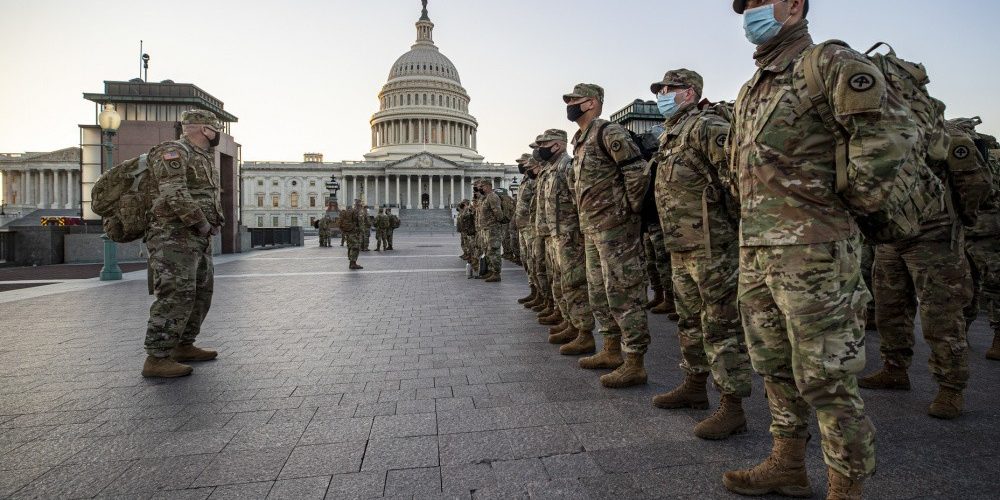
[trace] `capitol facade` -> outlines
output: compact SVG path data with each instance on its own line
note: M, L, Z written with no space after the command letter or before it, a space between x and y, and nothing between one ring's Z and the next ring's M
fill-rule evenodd
M416 43L392 65L386 83L378 94L379 109L371 118L371 148L362 161L324 162L321 154L306 153L302 162L244 162L242 168L243 224L250 227L308 226L325 212L327 192L323 184L334 174L342 186L336 198L341 206L355 199L363 199L369 207L388 206L406 209L447 209L472 196L472 182L481 178L491 179L495 187L506 187L519 176L516 165L486 162L477 151L477 119L469 113L470 98L453 63L438 49L433 40L433 26L424 3L422 14L416 24Z

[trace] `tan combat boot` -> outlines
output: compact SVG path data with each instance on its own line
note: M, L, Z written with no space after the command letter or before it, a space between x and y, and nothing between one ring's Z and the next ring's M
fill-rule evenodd
M561 313L557 307L553 306L552 313L546 316L539 316L539 323L543 325L550 326L557 325L562 322L564 318L562 317Z
M897 390L910 390L911 386L906 369L886 363L881 370L863 378L858 378L858 385L863 388L870 389Z
M186 345L179 345L172 350L170 357L174 360L179 362L188 361L208 361L217 358L218 352L211 349L203 349L190 344Z
M523 304L526 309L531 309L538 305L542 300L542 295L536 291L534 293L533 298L527 302Z
M547 341L551 344L558 345L566 344L572 341L578 337L578 330L572 326L569 327L558 333L549 336Z
M549 335L554 335L558 334L562 332L571 326L570 322L564 318L563 321L557 325L550 328L549 331Z
M532 286L531 291L529 295L523 298L518 300L518 303L523 305L528 303L532 301L536 298L537 294L537 291L534 286Z
M728 490L742 495L757 496L773 493L791 497L811 497L812 493L807 474L804 460L807 438L786 438L774 437L772 452L764 461L750 469L724 472L723 483Z
M603 386L607 388L624 388L647 383L647 374L644 367L643 354L635 353L626 353L624 364L611 373L601 376L600 381Z
M496 283L501 282L501 275L498 273L491 273L490 275L486 277L485 282L490 283Z
M551 314L551 310L550 305L551 298L546 297L542 297L540 301L536 305L531 308L532 311L539 313L537 317L542 317L540 316Z
M1000 360L1000 330L995 332L993 341L992 346L986 353L985 357L990 360Z
M593 334L589 331L586 332L578 330L578 336L571 342L560 347L559 352L563 355L574 355L591 354L596 351L596 346Z
M350 261L350 264L349 269L354 270L364 269L363 268L363 267L357 264L356 261Z
M703 409L707 409L709 406L706 384L708 373L699 373L697 374L687 374L681 385L667 393L655 396L652 401L653 405L659 408L668 409L684 408Z
M645 309L651 309L663 302L664 292L662 288L654 289L654 298L645 304Z
M937 395L928 408L928 415L936 418L949 420L957 418L961 415L964 404L964 398L961 391L952 388L940 387Z
M616 369L621 366L624 362L621 351L620 336L605 337L602 351L593 356L582 358L578 361L580 367L586 369Z
M828 487L827 500L861 500L863 483L861 480L854 480L841 474L828 466Z
M142 371L142 377L169 378L175 378L190 375L194 369L190 366L181 364L168 357L160 358L153 356L147 356Z
M718 409L709 417L697 424L694 429L694 433L697 437L708 440L717 440L724 439L732 435L746 432L747 426L741 399L731 395L723 394Z

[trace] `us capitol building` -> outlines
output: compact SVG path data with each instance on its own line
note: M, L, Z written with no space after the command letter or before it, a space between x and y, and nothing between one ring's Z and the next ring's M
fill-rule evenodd
M472 182L480 178L492 178L494 187L506 187L519 175L516 165L486 163L477 150L477 121L469 112L470 98L454 65L433 42L434 24L429 19L425 1L422 15L416 24L417 42L391 66L387 82L378 95L380 108L371 118L371 149L363 161L324 162L321 154L306 153L302 162L245 162L242 168L243 224L250 227L307 226L324 214L328 193L323 185L333 173L342 186L336 198L341 206L361 197L369 207L388 206L406 209L445 209L456 205L463 199L472 197Z

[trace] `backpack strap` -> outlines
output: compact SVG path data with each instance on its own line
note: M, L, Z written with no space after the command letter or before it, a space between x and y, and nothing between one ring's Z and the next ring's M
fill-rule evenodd
M137 193L139 185L145 174L149 171L148 154L143 154L138 157L137 167L129 174L133 177L133 182L129 190Z
M827 90L820 71L819 63L823 50L830 45L848 45L838 40L832 40L817 45L808 50L802 60L808 101L820 116L826 129L834 136L836 142L835 153L835 193L842 193L848 188L848 164L849 160L848 149L848 137L846 132L837 121L827 95Z
M620 165L609 152L605 143L605 136L604 136L606 129L612 122L607 121L601 125L596 132L596 140L602 153L609 160L614 163L618 174L618 178L621 182L625 199L627 205L631 206L631 202L628 197L628 188L627 188L623 172L621 170ZM622 163L629 163L642 158L641 153L641 154Z

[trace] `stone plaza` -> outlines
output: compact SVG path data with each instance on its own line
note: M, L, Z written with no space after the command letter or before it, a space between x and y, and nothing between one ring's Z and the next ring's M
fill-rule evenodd
M215 300L198 343L220 349L219 360L195 365L194 375L178 380L147 380L138 375L144 358L142 343L149 304L145 271L127 273L124 281L70 280L0 293L0 498L477 498L735 498L721 487L722 471L754 464L770 451L769 416L759 377L754 376L754 393L747 403L749 432L721 442L701 441L691 434L692 425L711 411L658 410L649 399L681 381L675 325L661 316L651 316L650 382L646 387L623 390L602 389L596 373L585 371L546 342L546 331L515 300L528 292L524 272L508 263L498 286L466 279L457 237L449 234L399 235L394 253L362 253L363 272L348 272L344 247L318 248L312 238L305 247L255 252L216 259ZM910 392L862 392L877 430L878 472L867 484L868 498L997 498L1000 367L982 358L991 336L981 319L970 334L972 379L966 394L966 414L954 421L937 421L924 414L935 387L926 366L927 348L918 338ZM827 484L815 424L808 454L809 474L818 498ZM879 365L877 334L868 336L868 370Z

